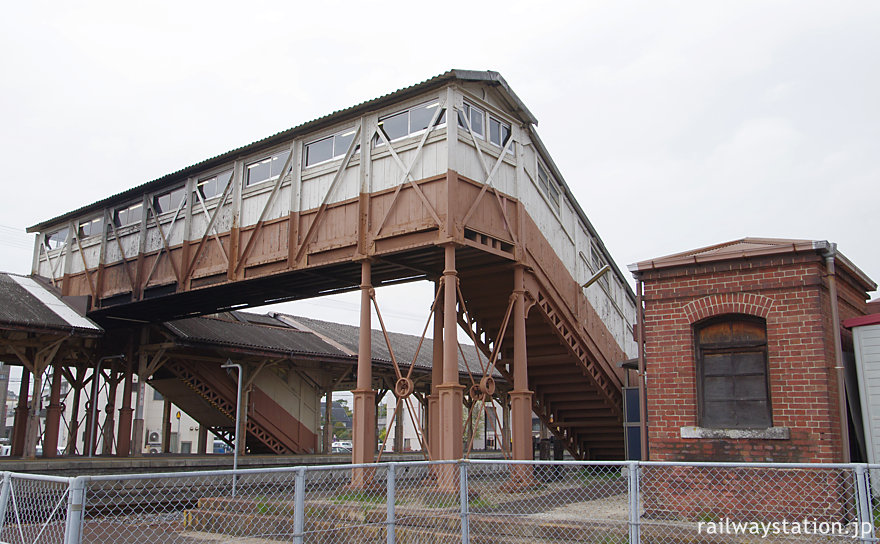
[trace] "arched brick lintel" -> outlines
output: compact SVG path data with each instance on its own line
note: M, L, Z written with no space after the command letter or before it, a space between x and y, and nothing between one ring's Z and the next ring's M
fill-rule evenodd
M773 300L765 296L751 293L737 293L733 294L712 295L695 300L683 307L683 311L689 323L692 324L705 319L719 315L735 313L767 318L773 304Z

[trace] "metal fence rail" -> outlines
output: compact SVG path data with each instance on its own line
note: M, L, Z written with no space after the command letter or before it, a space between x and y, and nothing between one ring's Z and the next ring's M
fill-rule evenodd
M627 462L527 462L474 460L466 461L396 463L62 478L4 472L0 492L0 542L81 544L169 543L204 544L235 542L266 544L273 542L324 543L384 542L390 544L447 542L509 544L589 543L814 542L877 542L874 528L880 520L877 488L880 465L848 464L758 464Z

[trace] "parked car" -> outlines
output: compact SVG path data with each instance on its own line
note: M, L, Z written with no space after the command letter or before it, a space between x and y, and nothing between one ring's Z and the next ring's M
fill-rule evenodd
M332 446L331 449L331 453L344 453L351 454L352 452L351 448L349 448L341 446Z

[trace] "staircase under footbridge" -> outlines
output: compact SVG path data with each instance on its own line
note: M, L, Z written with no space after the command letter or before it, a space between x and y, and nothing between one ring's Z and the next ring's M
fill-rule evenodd
M514 268L523 271L527 318L525 322L528 385L535 412L577 458L619 458L623 456L620 362L634 356L635 296L616 267L586 290L579 285L613 260L535 131L536 120L497 72L453 71L279 133L32 227L38 237L33 272L58 286L65 295L88 297L89 315L109 331L118 323L155 322L360 289L364 261L369 261L371 287L421 280L438 280L444 276L446 248L454 247L455 275L460 286L459 323L468 328L501 373L513 374L512 329L504 324L514 288ZM375 293L381 307L381 289Z
M235 424L237 388L235 381L224 369L213 363L185 363L177 359L168 359L152 378L149 383L167 399L183 410L211 432L225 440L231 445ZM257 384L249 391L248 414L245 427L248 450L252 453L296 454L313 453L317 452L317 435L288 411Z

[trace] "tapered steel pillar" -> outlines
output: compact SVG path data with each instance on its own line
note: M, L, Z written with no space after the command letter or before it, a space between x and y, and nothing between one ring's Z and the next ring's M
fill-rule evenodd
M357 371L357 386L353 393L354 401L352 446L352 464L373 463L376 446L375 400L377 394L372 388L371 316L371 296L373 288L371 282L371 263L365 259L362 263L361 299L360 314L359 342ZM371 479L371 471L355 470L352 476L352 486L361 487Z
M514 330L513 389L510 393L512 438L512 459L517 460L533 460L533 447L531 427L532 415L532 393L528 388L528 378L526 340L526 319L524 277L523 266L517 266L514 270L514 291L515 299L512 317ZM515 486L528 486L533 482L531 466L517 465L511 471L511 484Z
M30 373L26 368L22 368L19 396L14 418L11 451L11 456L21 457L24 453L25 439L27 430L28 408L28 400L30 381Z
M324 420L323 443L322 453L331 453L332 449L333 427L332 413L333 399L333 391L329 389L326 393Z
M197 453L200 455L204 455L207 453L208 433L208 428L204 425L200 423L199 429L198 440L198 446Z
M85 368L81 365L77 365L75 371L74 383L70 384L73 389L73 400L72 400L68 430L68 441L65 453L67 455L75 455L77 452L77 441L79 440L80 410L81 397L85 372Z
M24 457L30 459L36 458L36 448L39 437L39 418L42 406L42 383L44 368L39 368L39 363L34 362L37 367L37 371L32 373L33 393L31 396L31 401L28 405L28 409L25 438L24 443Z
M170 422L171 414L171 403L169 400L165 399L163 403L162 435L162 453L171 453L171 420Z
M132 453L132 418L133 414L132 401L134 351L132 348L126 357L125 363L123 393L119 415L118 431L116 456L127 457Z
M464 386L459 384L457 327L456 317L457 287L458 279L455 260L455 248L452 244L445 246L444 290L443 337L443 383L437 387L439 398L440 438L439 459L448 460L461 459L463 450L462 439L462 407ZM446 466L450 471L443 470L443 477L439 483L440 490L453 491L458 489L458 480L455 476L454 466Z
M115 425L115 409L117 394L118 382L119 384L118 374L117 361L113 360L109 373L109 377L107 383L108 388L107 395L107 403L105 406L105 423L102 429L103 433L102 454L109 455L113 453L113 447L116 442L114 439Z
M46 457L56 457L58 444L61 415L61 367L60 363L56 363L53 368L52 381L50 393L50 402L47 408L45 433L43 443L43 455Z
M526 340L524 274L523 267L519 266L514 269L514 290L515 300L512 318L514 329L514 352L513 367L514 389L510 392L512 425L512 455L514 460L532 460L533 454L531 425L532 417L532 393L528 388L528 378Z
M431 459L439 458L440 429L439 398L437 387L443 382L443 329L444 325L443 300L438 298L433 318L434 331L433 336L431 391L427 401L428 405L428 447ZM437 280L435 288L435 295L442 287L441 282Z

